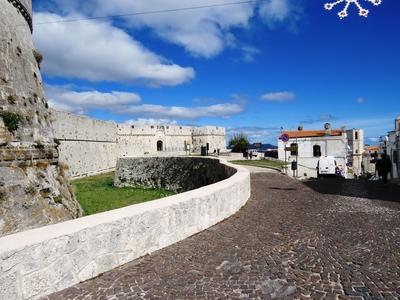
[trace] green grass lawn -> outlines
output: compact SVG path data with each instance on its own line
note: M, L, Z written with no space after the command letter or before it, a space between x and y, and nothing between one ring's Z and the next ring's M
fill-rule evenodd
M114 173L109 173L100 175L79 179L73 180L72 183L75 194L84 211L85 215L90 215L123 207L161 198L175 194L174 192L160 189L146 189L133 187L119 188L113 187Z
M241 165L244 165L258 167L274 169L280 171L281 171L284 166L284 162L280 161L270 160L264 159L266 160L244 160L230 161L230 163Z

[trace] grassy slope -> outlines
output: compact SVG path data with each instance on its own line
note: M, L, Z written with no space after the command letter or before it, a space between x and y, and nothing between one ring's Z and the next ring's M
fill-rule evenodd
M236 161L230 161L230 163L241 165L245 165L259 167L268 168L277 170L281 171L284 165L284 163L280 161L266 160L238 160Z
M75 194L85 213L85 215L90 215L123 207L144 202L161 198L175 194L174 192L159 189L125 188L117 188L113 187L114 173L108 173L100 175L74 180L72 183Z

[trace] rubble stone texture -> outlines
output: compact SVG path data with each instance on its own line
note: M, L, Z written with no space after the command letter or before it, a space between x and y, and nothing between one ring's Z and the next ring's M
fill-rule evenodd
M149 188L163 188L177 192L183 192L195 189L221 181L228 178L234 174L236 170L224 164L221 164L219 160L215 159L209 159L197 157L154 157L150 158L122 158L118 159L114 184L119 187L134 186L143 186Z
M58 163L58 154L52 131L52 117L44 94L39 67L39 52L33 47L29 18L32 14L31 0L0 0L0 236L73 218L81 215L81 208L70 192L63 168Z

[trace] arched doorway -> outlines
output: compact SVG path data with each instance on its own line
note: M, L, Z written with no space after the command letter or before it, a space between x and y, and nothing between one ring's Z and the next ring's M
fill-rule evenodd
M163 151L163 143L160 139L158 142L157 140L157 151Z

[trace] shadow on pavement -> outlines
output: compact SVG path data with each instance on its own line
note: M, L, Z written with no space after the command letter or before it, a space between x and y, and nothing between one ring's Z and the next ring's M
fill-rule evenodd
M382 181L371 181L362 179L358 180L349 180L334 178L327 179L316 179L305 181L304 184L319 193L364 198L396 202L400 202L400 185L392 184L383 185Z
M274 190L278 190L293 191L298 189L295 188L285 188L273 187L268 188Z

